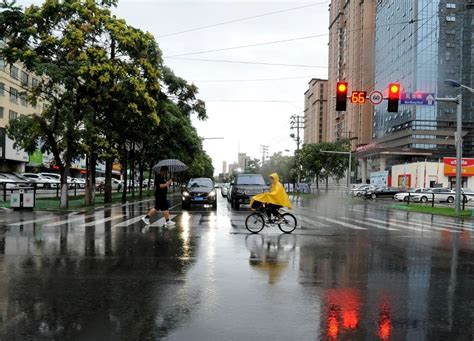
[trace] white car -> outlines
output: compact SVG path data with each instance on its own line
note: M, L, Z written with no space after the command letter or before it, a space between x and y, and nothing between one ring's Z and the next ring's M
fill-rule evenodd
M453 203L455 199L455 191L448 188L433 188L422 193L418 193L413 196L413 201L425 203L429 201L433 201L433 197L435 202L444 202Z
M418 193L422 193L428 191L428 189L421 188L417 188L415 189L411 189L405 192L401 192L396 194L394 197L394 199L399 201L403 201L407 202L409 199L410 196L410 201L412 201L411 197Z
M56 173L47 173L41 172L43 173L38 173L42 176L47 179L52 180L50 183L49 187L51 188L55 188L60 187L61 181L61 175Z
M118 180L119 179L112 178L112 190L115 191L120 191L123 185L122 186L122 181ZM96 180L96 185L98 188L102 188L104 186L105 182L105 178L103 177L97 177Z
M2 173L0 173L0 189L3 189L3 186L6 186L7 189L14 188L18 187L14 180L10 179L9 177Z
M221 193L222 197L227 197L229 191L230 185L230 183L224 183L221 188Z
M351 189L351 195L354 196L358 197L365 196L365 193L368 191L375 190L376 188L375 186L367 184L362 184L362 185L355 187Z
M61 182L56 179L50 178L52 177L45 176L41 174L31 173L22 173L23 177L27 178L30 182L35 183L38 188L57 188Z

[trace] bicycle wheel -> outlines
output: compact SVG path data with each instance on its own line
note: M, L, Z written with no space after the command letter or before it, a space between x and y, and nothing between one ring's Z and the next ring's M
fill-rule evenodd
M282 216L284 222L278 225L281 231L285 233L290 233L295 230L297 225L297 221L295 216L289 213L284 213Z
M258 233L263 229L265 225L265 221L263 216L261 214L257 213L252 213L246 218L245 225L248 231L252 233Z

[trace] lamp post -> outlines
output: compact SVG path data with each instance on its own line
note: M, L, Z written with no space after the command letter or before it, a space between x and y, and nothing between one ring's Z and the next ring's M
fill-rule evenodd
M462 105L462 88L466 89L474 94L474 89L462 84L456 80L448 79L445 80L445 84L451 87L461 88L460 94L454 98L436 98L436 102L455 103L457 106L456 131L455 137L456 153L456 182L455 205L455 211L458 215L461 210L461 194L462 172Z

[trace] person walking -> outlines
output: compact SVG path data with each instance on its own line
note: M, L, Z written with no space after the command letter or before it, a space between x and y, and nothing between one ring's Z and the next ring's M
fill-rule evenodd
M158 213L158 211L162 211L166 221L164 226L173 226L176 224L170 220L169 203L167 199L167 192L172 183L172 180L165 180L168 173L168 166L164 166L160 168L160 172L157 174L155 182L156 189L155 190L155 204L154 208L150 209L146 216L143 217L142 220L146 225L150 224L150 218Z

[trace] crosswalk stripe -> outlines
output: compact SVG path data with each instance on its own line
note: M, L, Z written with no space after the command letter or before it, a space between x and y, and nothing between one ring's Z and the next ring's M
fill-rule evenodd
M89 218L91 218L95 216L95 214L92 214L92 215L77 217L72 219L60 220L60 221L44 225L43 226L44 228L60 226L63 225L88 219Z
M22 221L9 224L6 225L8 226L18 226L30 224L47 221L52 220L57 217L53 216L46 216L48 217L44 217L30 220L26 221Z
M377 228L390 231L401 231L398 229L389 227L378 225L377 224L364 221L348 217L342 217L342 219L343 219L356 222L360 224Z
M164 217L162 217L153 223L148 226L152 227L160 227L164 225L166 221ZM177 215L170 215L170 220L173 220L176 216Z
M94 226L105 223L106 222L116 220L120 218L124 218L123 214L118 216L115 216L106 218L88 223L80 225L78 226L81 227L85 227Z
M299 219L301 222L305 222L306 223L311 224L311 226L323 227L327 227L327 224L324 224L318 221L302 216L300 216ZM300 223L299 225L301 225Z
M459 232L461 231L453 230L452 230L448 228L439 226L435 226L438 224L426 224L415 222L407 221L409 222L397 220L395 219L391 219L391 221L393 221L397 223L405 224L406 223L416 226L420 226L420 227L429 229L431 228L437 230L443 230L451 232ZM454 229L459 229L461 228L451 227Z
M347 227L352 229L359 230L367 230L367 228L359 227L360 226L350 224L336 220L329 218L321 218L321 220L328 221L332 223Z
M419 232L425 232L434 233L436 232L432 230L444 230L450 232L461 232L459 231L455 231L442 228L438 228L433 226L421 226L421 228L418 228L410 226L411 223L404 222L400 222L403 224L395 223L397 222L390 219L386 221L383 221L370 218L366 218L369 220L374 221L391 225L401 228L406 229L408 229Z
M126 227L135 223L136 223L141 220L144 216L138 216L122 222L112 226L115 227Z

